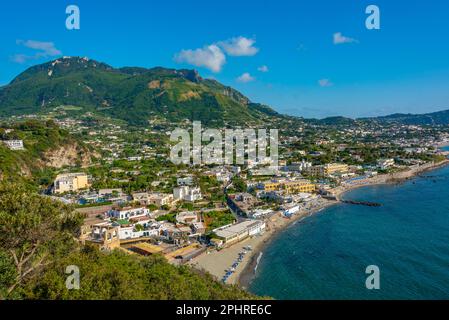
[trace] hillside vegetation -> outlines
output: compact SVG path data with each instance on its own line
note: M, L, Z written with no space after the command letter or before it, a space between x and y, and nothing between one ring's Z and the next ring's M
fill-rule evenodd
M124 120L133 125L147 125L149 120L162 119L170 121L199 120L206 124L220 126L228 124L262 123L265 118L277 115L274 110L266 106L254 103L237 91L216 81L201 78L195 70L177 70L158 67L150 69L140 68L126 68L116 69L103 63L85 58L73 57L58 59L54 61L32 67L18 76L7 86L0 88L0 115L5 116L49 112L60 106L80 107L83 112L93 112Z
M0 178L8 180L22 178L35 179L36 183L45 184L50 182L51 177L48 176L50 168L50 160L54 152L72 150L73 154L62 153L69 159L59 159L61 164L68 163L81 166L83 161L90 161L90 157L89 150L65 130L61 129L52 121L43 122L39 121L30 120L9 125L5 123L0 125ZM11 150L1 141L8 140L17 140L15 139L23 140L25 150Z
M79 213L74 212L72 208L34 193L23 185L0 183L0 299L194 299L252 299L256 297L234 286L225 285L216 281L207 273L196 271L186 266L177 267L170 264L161 256L142 257L119 251L108 253L99 252L96 248L80 246L75 239L78 235L79 228L83 220ZM80 269L80 290L70 290L66 288L66 268L73 265Z

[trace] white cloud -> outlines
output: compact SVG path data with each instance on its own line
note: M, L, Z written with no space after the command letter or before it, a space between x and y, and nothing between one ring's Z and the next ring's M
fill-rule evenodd
M183 50L179 53L175 55L175 60L179 63L188 63L198 67L205 67L214 72L220 72L223 66L226 62L226 56L218 46L213 44L198 49L192 50Z
M320 79L318 82L318 84L322 87L330 87L334 85L329 79Z
M216 42L212 44L203 46L205 47L192 50L183 50L176 54L174 58L177 63L187 63L199 67L205 67L216 73L221 71L226 61L226 54L230 56L253 56L260 50L254 46L255 40L240 36L240 37L233 38L223 41Z
M32 57L29 57L29 56L22 54L14 54L16 55L12 56L11 60L17 63L23 64L24 63Z
M261 72L265 72L264 73L269 71L269 68L265 65L263 65L259 67L258 68L257 70Z
M333 38L333 42L335 45L347 43L358 43L358 40L354 39L349 37L343 36L341 32L336 32L338 33L334 33Z
M24 40L17 40L17 45L22 45L29 48L42 51L41 53L42 55L53 56L60 55L62 52L56 48L53 42L44 42L32 40L22 41Z
M250 75L250 74L246 72L244 73L240 76L237 79L238 82L245 83L251 82L255 80L255 78Z
M232 38L225 41L221 41L217 43L228 55L233 56L253 56L258 53L259 49L253 46L256 41L255 40L240 36L240 37Z
M33 54L34 55L18 54L14 55L12 58L13 61L19 63L24 63L30 60L34 60L42 58L46 58L60 55L63 53L58 49L56 48L53 42L45 42L33 40L17 40L15 44L31 49L38 51Z

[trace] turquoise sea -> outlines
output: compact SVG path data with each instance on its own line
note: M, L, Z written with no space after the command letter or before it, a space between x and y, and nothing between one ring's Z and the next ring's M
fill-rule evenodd
M328 208L317 214L295 223L284 230L265 248L257 270L256 276L248 289L256 294L272 296L277 299L449 299L449 166L426 173L422 176L398 185L387 185L367 187L354 190L344 195L346 199L371 201L381 203L382 207L370 207L341 204ZM367 290L364 282L368 276L365 272L368 265L377 265L380 270L380 290Z

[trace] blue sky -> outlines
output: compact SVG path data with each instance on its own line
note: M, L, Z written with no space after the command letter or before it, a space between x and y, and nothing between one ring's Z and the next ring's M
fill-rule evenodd
M117 67L125 66L197 68L203 77L212 77L227 85L235 87L254 101L268 104L280 112L308 117L322 117L340 115L355 117L388 114L398 112L425 113L449 108L449 2L444 0L384 1L313 0L271 1L255 0L203 1L159 1L145 0L109 1L63 0L23 2L4 0L0 13L0 85L4 85L29 66L54 59L61 55L89 57ZM65 29L65 8L71 4L79 5L81 13L81 30L70 30ZM367 30L365 26L365 8L370 4L378 5L381 13L381 30ZM340 40L345 43L335 44L333 36L340 32Z

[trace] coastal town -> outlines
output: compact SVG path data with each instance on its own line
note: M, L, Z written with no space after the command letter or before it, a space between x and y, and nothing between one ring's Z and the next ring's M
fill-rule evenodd
M280 318L303 313L309 304L314 315L331 310L310 302L343 301L332 305L332 313L357 313L346 301L408 301L449 300L449 103L449 48L448 1L264 1L260 3L229 0L225 2L177 1L72 1L68 3L45 1L5 1L1 10L2 38L0 85L0 303L16 315L31 309L49 316L48 304L63 306L61 316L79 300L84 307L71 309L87 315L84 305L92 305L97 316L110 312L115 318L136 313L136 306L153 316L160 313L163 318ZM95 301L111 301L111 308L97 307ZM31 304L33 308L18 308L18 304Z
M388 125L372 123L322 125L285 119L273 124L281 128L278 166L267 171L267 163L248 161L243 165L173 165L167 155L172 145L168 138L172 125L159 122L139 133L114 122L95 120L88 114L80 118L52 118L56 125L81 138L97 159L86 165L64 166L51 172L52 180L41 186L43 195L74 207L86 217L79 236L80 243L93 245L106 252L117 249L132 255L161 255L174 265L187 264L210 273L224 283L236 284L245 270L254 269L262 247L273 234L300 218L308 216L344 200L345 191L362 186L400 181L447 162L447 153L438 148L449 141L447 129L437 130L433 127L410 125ZM2 126L2 144L14 152L22 152L28 147L10 123ZM43 121L37 116L13 121ZM359 205L370 205L362 202L350 202ZM190 126L187 120L183 126ZM61 109L54 111L60 115Z

